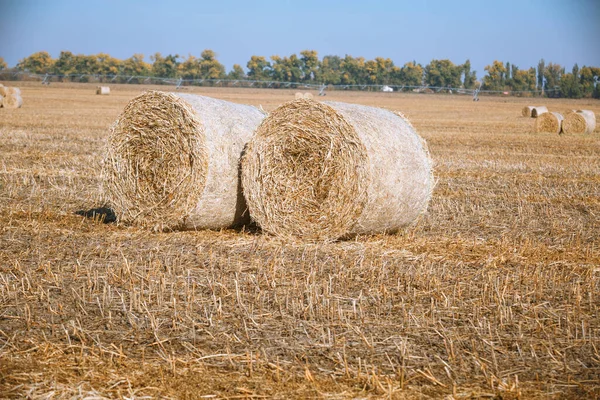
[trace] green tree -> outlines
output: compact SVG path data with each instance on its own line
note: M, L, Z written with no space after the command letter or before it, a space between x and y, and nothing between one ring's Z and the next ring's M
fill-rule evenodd
M0 57L0 71L6 69L7 67L7 65L3 58L4 57Z
M238 80L245 79L246 75L242 67L238 64L234 64L232 70L228 73L227 78L227 79L234 80Z
M251 60L247 62L248 74L248 78L252 80L268 80L271 66L264 56L251 56Z
M77 72L77 67L78 61L76 57L72 52L68 51L61 51L61 52L58 58L54 63L53 68L53 72L59 75L64 75L66 76L78 73Z
M151 65L145 62L144 61L144 55L137 53L131 57L121 62L121 66L123 75L128 76L149 76L151 69Z
M332 55L328 55L323 57L323 58L318 69L318 75L317 77L322 83L327 84L337 85L341 83L341 67L342 59L338 56Z
M34 73L41 74L48 73L52 72L54 61L48 52L43 51L41 52L37 52L19 61L17 65L17 69ZM2 65L3 60L0 63ZM5 67L7 65L4 63Z
M119 74L121 69L121 61L105 53L100 53L95 56L96 62L96 72L88 72L91 73L96 73L102 75L111 76Z
M407 86L415 87L417 86L421 86L423 78L424 70L422 66L414 61L406 63L401 69L400 72L401 84Z
M544 92L544 79L545 63L544 59L542 59L538 62L537 73L537 85L538 89L542 91L542 95Z
M483 80L482 88L485 90L502 91L504 90L504 78L506 75L506 67L502 62L495 60L492 65L488 65L484 68L487 73Z
M317 51L311 50L305 50L300 52L301 70L303 75L302 80L307 82L316 81L318 74L319 62L318 55Z
M178 68L180 63L177 59L180 57L177 54L173 55L170 54L165 57L162 56L161 53L157 52L152 56L150 58L153 62L151 70L153 76L158 77L169 78L173 78L177 76Z
M476 71L471 71L471 64L469 59L467 59L463 65L463 72L464 76L463 81L463 87L466 89L470 89L474 88L476 79Z
M454 64L449 60L437 60L433 59L425 68L425 81L429 86L441 88L457 87L461 87L461 77L463 69L463 66L458 66Z
M225 77L225 68L216 58L216 54L213 50L205 49L201 54L201 58L199 63L200 73L201 78L206 79L221 79Z
M341 78L341 83L346 85L361 84L366 84L365 69L365 60L363 57L359 57L355 58L350 55L346 55L342 61L340 66L342 71Z
M544 77L546 84L546 93L548 97L559 97L560 93L559 88L561 77L564 73L564 69L558 64L549 63L546 67L544 73Z

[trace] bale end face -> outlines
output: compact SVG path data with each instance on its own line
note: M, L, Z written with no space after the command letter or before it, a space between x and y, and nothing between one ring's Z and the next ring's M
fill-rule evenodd
M127 104L122 113L111 128L103 170L103 183L106 200L116 213L120 221L137 224L157 230L172 229L181 225L189 212L194 207L204 188L207 171L207 158L204 136L196 134L204 128L188 104L174 95L155 91L150 91L135 98Z
M248 144L245 154L242 159L242 185L251 216L263 230L277 236L323 241L335 240L348 233L366 204L366 189L368 173L368 156L354 129L334 108L316 101L301 98L281 105L265 118Z
M548 112L540 115L535 121L534 125L534 129L536 133L549 133L560 134L562 129L562 123L564 119L562 115L556 112Z

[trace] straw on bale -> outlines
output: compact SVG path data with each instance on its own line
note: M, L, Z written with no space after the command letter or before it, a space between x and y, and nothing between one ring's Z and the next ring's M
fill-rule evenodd
M305 238L311 240L327 241L362 233L393 232L411 223L426 209L433 187L432 164L424 142L406 119L387 110L359 105L299 99L284 104L272 111L259 127L248 145L242 160L242 185L251 216L264 230L277 236Z
M120 221L136 224L157 230L209 228L215 229L242 224L249 221L239 181L239 160L244 147L255 129L264 117L264 113L254 107L196 95L150 91L138 96L129 102L111 129L103 171L103 182L105 199Z
M20 108L23 104L23 100L19 93L15 92L11 92L2 98L2 107L7 108L13 109Z
M548 112L548 110L546 106L535 106L537 107L533 107L531 111L531 116L532 118L536 118L542 114Z
M562 121L564 120L563 115L557 112L548 112L540 115L535 121L534 125L534 129L536 133L540 133L544 132L560 134L561 132Z
M522 116L527 117L531 117L532 109L533 111L534 106L524 106L522 110Z
M571 134L586 133L586 134L593 133L596 127L596 118L594 112L590 110L578 110L575 112L573 112L566 115L562 125L563 125L563 132L567 134Z

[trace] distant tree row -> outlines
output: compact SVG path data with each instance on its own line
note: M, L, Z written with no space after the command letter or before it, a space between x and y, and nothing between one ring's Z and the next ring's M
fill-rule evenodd
M369 61L362 57L327 55L320 60L316 51L307 50L288 56L273 55L268 59L263 56L252 56L246 65L246 70L236 63L227 74L224 66L218 61L214 51L207 49L202 52L199 58L191 55L184 59L178 54L163 56L159 52L149 57L152 63L144 62L144 54L136 54L124 60L116 59L105 53L93 55L76 55L68 51L61 52L58 58L54 59L46 52L37 52L21 60L15 69L39 74L74 75L111 75L193 79L218 79L272 81L340 85L385 85L407 87L463 88L472 89L478 86L476 71L472 71L470 61L466 60L463 64L456 65L450 60L434 60L424 66L414 61L406 63L401 67L395 65L391 59L379 57ZM600 67L574 67L571 73L565 73L564 67L541 60L537 66L523 71L513 64L496 61L485 67L486 74L481 82L483 90L522 92L540 91L544 95L551 97L568 97L572 98L591 97L600 98L600 85L596 84L600 76ZM0 69L7 67L0 57Z

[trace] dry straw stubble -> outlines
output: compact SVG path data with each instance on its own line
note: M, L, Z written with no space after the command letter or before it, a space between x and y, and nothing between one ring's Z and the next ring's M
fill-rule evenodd
M593 133L596 127L596 118L594 112L590 110L577 110L576 112L572 112L566 115L563 124L563 132L567 134L580 134L584 133L586 134Z
M422 140L406 120L390 111L366 106L332 102L321 103L307 99L300 99L283 104L275 110L265 119L248 145L247 151L242 160L242 182L250 213L255 221L266 231L279 236L299 237L311 240L327 241L362 233L391 232L411 223L426 208L432 189L431 161Z
M261 111L253 107L196 95L167 93L150 91L135 98L127 105L111 129L104 166L103 178L106 201L114 210L120 221L148 227L156 230L173 229L216 229L244 223L248 218L244 212L246 208L239 186L239 159L246 143L264 116Z
M560 134L561 132L562 123L564 119L560 113L556 112L549 112L541 114L535 121L534 124L534 129L536 133L553 133Z

